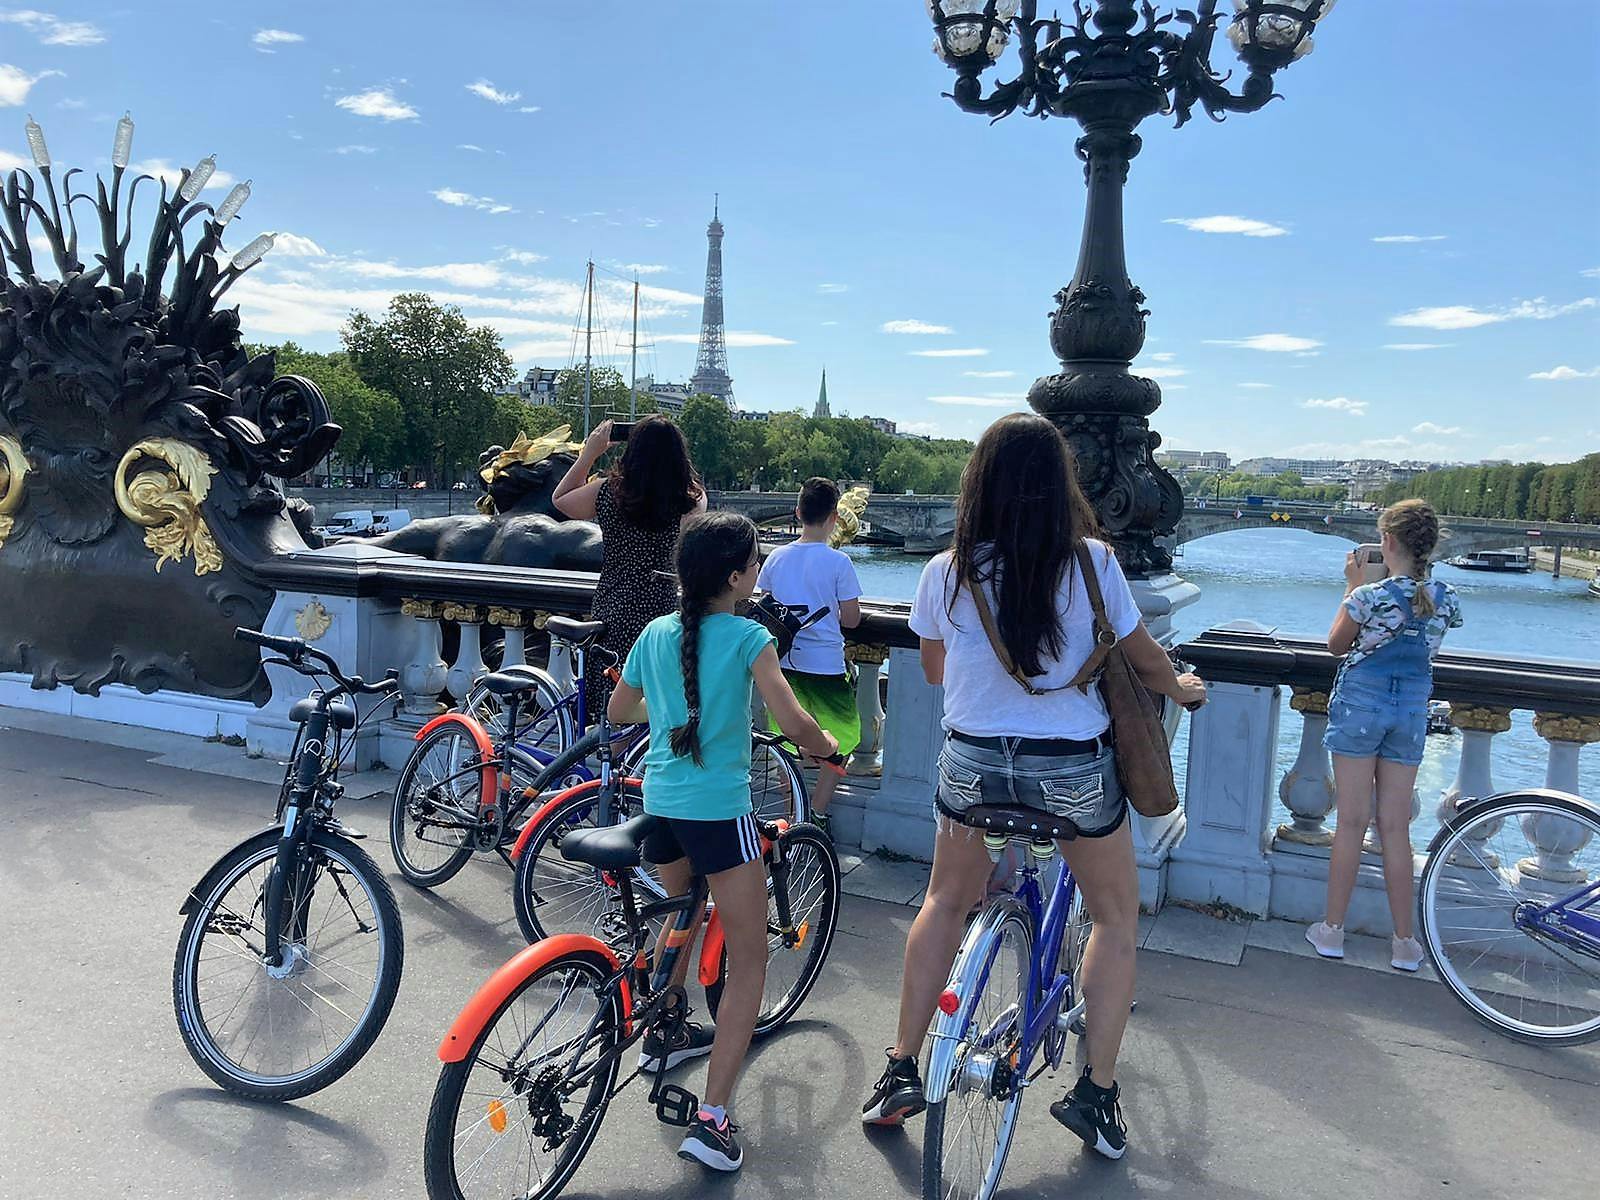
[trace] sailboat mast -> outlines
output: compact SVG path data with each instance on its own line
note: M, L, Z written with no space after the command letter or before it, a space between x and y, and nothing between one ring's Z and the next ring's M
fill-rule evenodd
M631 346L630 414L630 421L637 418L637 349L639 302L639 283L637 276L634 282L632 339Z
M586 298L587 310L585 347L584 408L584 434L586 439L591 429L592 362L593 305L594 264L591 259L587 264L586 287Z

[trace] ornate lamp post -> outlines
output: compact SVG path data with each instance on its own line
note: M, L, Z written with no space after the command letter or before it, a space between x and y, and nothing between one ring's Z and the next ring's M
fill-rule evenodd
M1217 121L1229 112L1255 111L1273 99L1272 74L1312 50L1311 30L1336 0L1233 0L1235 12L1225 32L1249 72L1236 94L1209 63L1221 15L1214 0L1159 17L1149 0L1097 0L1092 11L1076 0L1074 22L1036 19L1036 0L927 0L936 33L935 52L958 73L952 97L961 108L998 119L1019 110L1030 116L1075 118L1084 130L1075 147L1085 167L1088 196L1077 269L1051 317L1051 343L1064 369L1034 382L1028 397L1032 407L1058 424L1074 447L1083 483L1130 576L1143 579L1169 574L1173 557L1161 540L1172 537L1182 513L1181 487L1151 456L1160 440L1147 421L1161 401L1158 384L1128 372L1145 338L1144 294L1127 278L1121 196L1130 163L1142 145L1135 129L1147 116L1174 112L1181 127L1198 102ZM995 64L1014 37L1020 57L1019 75L984 94L979 77Z

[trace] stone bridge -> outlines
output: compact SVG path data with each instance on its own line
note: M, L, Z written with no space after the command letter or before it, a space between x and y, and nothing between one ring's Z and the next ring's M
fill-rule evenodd
M1359 543L1377 541L1376 511L1323 505L1284 503L1253 506L1234 500L1189 500L1174 539L1176 545L1234 529L1282 527L1298 528ZM912 552L934 552L947 548L954 528L956 496L873 494L864 515L871 532L860 540L902 545ZM1443 556L1520 546L1573 547L1600 550L1600 525L1528 522L1449 516L1441 522L1447 535L1439 550ZM740 512L760 525L791 522L797 499L797 493L712 491L710 506Z

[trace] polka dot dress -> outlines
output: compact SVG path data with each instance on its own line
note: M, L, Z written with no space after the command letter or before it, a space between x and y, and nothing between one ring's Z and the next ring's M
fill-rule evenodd
M614 494L613 480L606 479L596 495L596 520L603 535L604 557L590 618L605 621L607 627L600 643L624 658L648 622L677 609L678 590L675 578L663 578L656 571L674 572L674 558L682 517L674 517L664 529L644 529L628 520ZM611 688L602 668L591 660L586 673L585 685L591 722L598 719L600 708L607 702Z

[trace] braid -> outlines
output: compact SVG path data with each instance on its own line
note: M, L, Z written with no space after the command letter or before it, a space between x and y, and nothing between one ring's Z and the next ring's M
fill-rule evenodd
M1431 574L1431 558L1439 539L1439 522L1435 510L1423 500L1411 499L1396 503L1384 511L1379 520L1379 530L1390 533L1405 547L1412 560L1412 577L1417 583L1412 602L1413 611L1425 620L1437 611L1432 594L1427 585Z
M691 757L697 766L702 764L699 730L701 716L698 668L700 626L704 613L701 600L685 596L680 611L682 636L681 659L687 715L685 723L673 729L670 735L670 744L674 755Z

